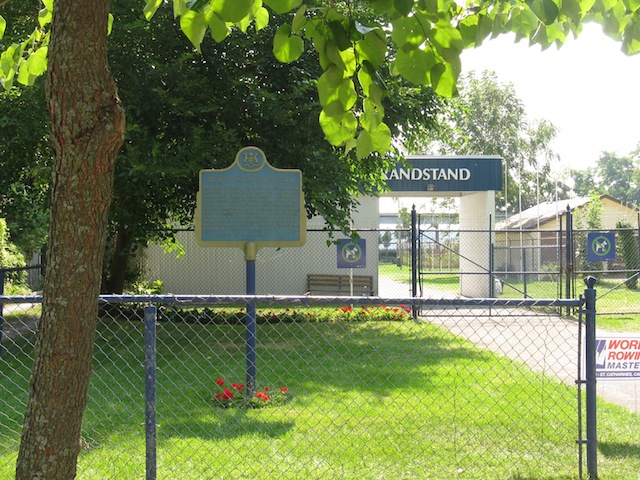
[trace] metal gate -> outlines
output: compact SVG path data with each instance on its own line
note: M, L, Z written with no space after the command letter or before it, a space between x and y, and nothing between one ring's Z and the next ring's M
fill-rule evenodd
M461 270L460 235L473 232L462 231L454 225L423 224L419 215L413 212L411 229L412 265L416 273L412 292L421 297L429 296L431 283L447 276L469 276L489 285L490 297L517 298L574 298L580 293L579 289L583 278L594 275L599 281L601 294L599 299L605 300L599 311L608 314L640 314L637 301L627 305L621 304L615 292L621 289L637 290L640 274L640 216L636 227L631 226L609 230L575 229L572 211L567 210L558 230L521 229L511 230L499 228L482 232L487 238L486 250L490 252L490 260L487 265L473 264L473 271ZM599 238L611 239L612 248L616 249L615 255L604 260L593 260L593 241Z

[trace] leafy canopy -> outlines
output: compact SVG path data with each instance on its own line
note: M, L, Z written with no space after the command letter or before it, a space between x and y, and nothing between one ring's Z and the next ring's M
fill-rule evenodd
M640 51L640 0L471 0L463 5L453 0L375 0L327 1L320 7L308 7L300 0L173 0L173 13L184 33L198 51L207 33L217 42L223 41L235 28L245 32L251 27L260 30L268 24L270 11L280 14L292 12L291 24L280 25L273 38L273 53L282 62L294 62L305 52L307 42L312 45L323 72L318 82L318 90L322 109L319 118L324 135L331 145L354 149L361 159L374 152L383 153L389 149L392 135L384 120L383 100L388 93L379 73L388 54L393 53L392 72L416 84L431 86L439 95L452 96L457 93L456 85L461 68L460 55L463 49L480 45L486 38L506 32L514 32L518 40L526 38L544 48L564 42L570 34L579 35L583 21L595 21L601 24L605 33L622 42L622 50L630 55ZM15 80L27 86L45 71L49 32L47 28L52 19L53 0L42 0L43 7L39 14L39 25L25 42L6 46L0 60L0 81L8 88ZM375 22L360 23L355 12L368 4L378 16ZM145 0L144 14L148 20L167 2L163 0ZM4 19L0 16L0 39L7 27Z

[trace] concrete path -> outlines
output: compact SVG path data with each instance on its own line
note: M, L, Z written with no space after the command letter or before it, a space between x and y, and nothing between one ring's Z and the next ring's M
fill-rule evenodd
M490 315L486 307L465 307L461 309L453 307L436 307L422 314L424 319L434 324L445 327L453 333L492 351L513 360L525 362L535 371L554 376L567 384L574 385L578 374L578 329L576 321L559 316L533 316L522 310L514 315L513 309L491 308ZM602 399L624 407L635 413L640 413L640 380L600 380L597 384L597 393ZM410 285L380 276L378 289L382 298L404 298L411 297ZM455 294L434 290L423 292L423 298L456 298Z
M5 319L2 326L2 335L3 341L16 338L22 336L31 335L36 333L39 319L39 316L35 315L24 315L17 319ZM7 304L3 305L3 315L12 312L24 312L28 314L31 308L38 304Z

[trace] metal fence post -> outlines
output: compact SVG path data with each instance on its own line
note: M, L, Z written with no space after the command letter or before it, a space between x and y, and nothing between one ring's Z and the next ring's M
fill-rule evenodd
M587 287L584 292L585 298L585 346L586 350L585 359L586 408L586 451L587 469L589 478L593 480L597 479L597 412L596 397L597 393L596 384L596 291L595 286L596 282L596 278L590 276L584 279Z
M413 204L411 212L411 236L412 252L411 256L412 264L412 297L416 299L418 290L417 288L418 280L418 257L419 253L417 252L418 242L418 235L417 214L415 204ZM414 320L416 320L418 316L418 308L414 303L412 306L412 315Z
M256 300L249 300L246 306L246 316L245 320L246 330L245 334L246 338L245 346L246 354L246 391L249 398L253 397L257 391L257 337L256 314ZM246 295L256 295L256 261L257 251L256 244L252 242L247 242L244 247L246 268Z
M494 299L496 295L495 288L495 283L498 277L494 275L495 261L495 251L494 253L495 246L493 240L493 235L492 216L490 213L489 218L489 273L489 297Z
M144 310L145 370L145 424L146 446L146 480L156 480L157 476L157 456L156 447L157 443L156 426L156 335L157 307L153 305L147 305Z
M566 265L566 275L565 284L566 290L565 299L573 298L571 289L573 278L573 260L574 256L573 247L573 230L572 213L569 206L567 206L566 213L566 245L565 249ZM567 315L571 315L571 309L567 306Z
M4 317L4 303L0 303L0 357L1 359L4 353L4 350L2 346L3 335ZM4 295L5 277L5 270L0 270L0 295Z

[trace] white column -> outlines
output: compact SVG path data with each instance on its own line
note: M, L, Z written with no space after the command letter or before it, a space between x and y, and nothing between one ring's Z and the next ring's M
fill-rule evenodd
M490 219L495 222L495 191L485 191L483 192L474 192L463 195L460 199L460 291L463 296L477 298L484 298L489 297L491 279L489 274L490 258L490 236L489 232L492 228L489 223Z

